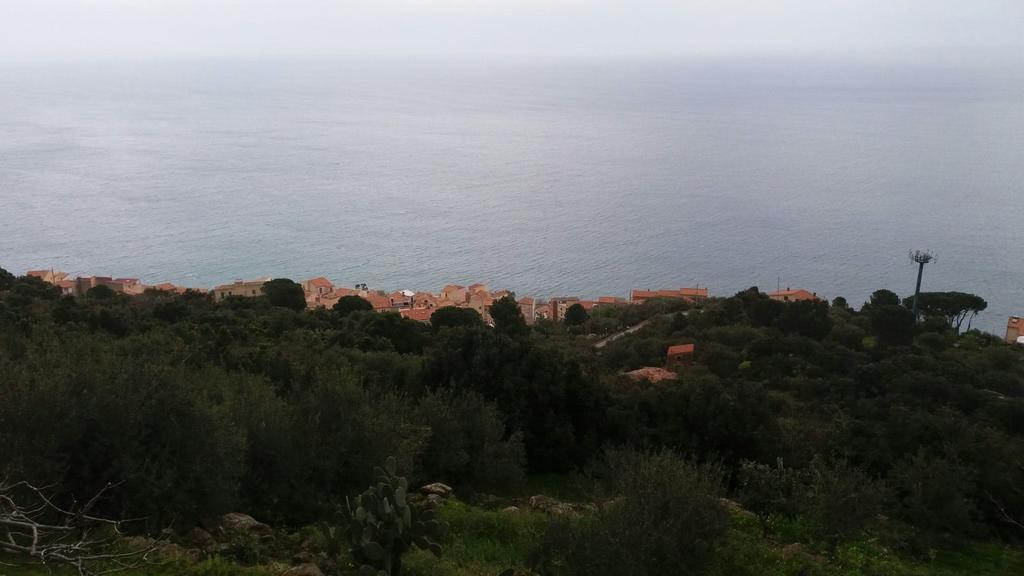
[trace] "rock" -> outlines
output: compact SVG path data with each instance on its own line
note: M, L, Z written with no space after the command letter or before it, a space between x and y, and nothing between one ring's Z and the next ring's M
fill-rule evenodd
M501 512L508 513L512 513L519 512L519 507L515 506L509 506L502 509Z
M284 573L288 576L324 576L323 573L317 565L312 563L304 563L290 568Z
M253 532L263 535L270 535L273 531L270 526L260 522L248 515L240 513L229 513L222 516L220 522L221 527L228 531L243 532Z
M452 487L439 482L428 484L420 488L421 494L429 496L430 495L437 495L443 497L447 497L451 495L453 491Z
M558 499L543 495L535 495L530 498L529 503L532 509L548 514L555 515L564 515L577 513L573 505L556 500Z
M437 494L429 494L426 498L426 504L430 507L439 507L444 503L445 499L444 497Z

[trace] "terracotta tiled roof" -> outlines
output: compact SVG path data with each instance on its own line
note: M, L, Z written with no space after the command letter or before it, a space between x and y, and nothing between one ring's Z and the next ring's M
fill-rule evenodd
M464 290L465 288L464 286L458 285L446 285L442 290L442 292L451 292L455 291Z
M694 344L681 344L668 347L667 355L670 356L681 355L686 354L690 354L694 353Z
M682 288L675 290L668 289L654 290L637 290L635 289L631 291L631 300L644 300L654 298L669 298L682 299L687 301L691 301L696 298L706 298L708 295L708 288Z
M429 322L432 315L435 309L421 308L414 308L412 309L405 309L400 311L401 317L421 322Z
M791 301L815 301L820 299L813 293L803 289L787 289L768 293L769 298Z
M343 287L337 287L323 297L328 298L339 299L344 296L357 295L359 294L359 291L354 289Z
M392 309L393 307L391 300L388 296L372 293L366 295L364 298L370 302L375 310L383 310Z
M329 288L333 286L332 282L324 277L319 277L315 278L305 281L308 285L316 287L324 287Z

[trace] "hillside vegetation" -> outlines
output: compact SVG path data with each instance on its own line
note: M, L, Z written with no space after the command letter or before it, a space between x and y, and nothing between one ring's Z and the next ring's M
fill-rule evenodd
M131 522L138 536L169 530L182 553L137 573L258 574L279 572L301 561L329 574L356 574L358 561L349 553L350 500L379 481L374 468L392 457L411 488L438 481L453 486L455 494L440 502L412 498L415 509L432 507L449 526L440 558L413 547L405 555L403 574L497 574L507 568L546 575L763 574L1024 574L1019 542L1024 534L1024 367L1021 350L977 330L959 334L963 317L947 314L936 297L919 327L898 295L882 290L856 310L843 301L780 303L752 289L693 308L674 300L599 309L561 324L526 325L512 301L495 303L493 328L469 314L447 314L432 326L351 306L332 310L297 310L262 297L213 303L206 295L150 292L135 298L97 290L77 300L36 279L0 272L0 477L50 486L53 501L78 502L114 484L95 505L97 513ZM271 526L275 535L210 548L196 543L196 536L228 512L243 512ZM626 378L623 372L663 364L668 345L695 343L695 362L672 380L654 383ZM643 328L595 349L595 340L647 320ZM34 574L33 568L0 568L0 574Z

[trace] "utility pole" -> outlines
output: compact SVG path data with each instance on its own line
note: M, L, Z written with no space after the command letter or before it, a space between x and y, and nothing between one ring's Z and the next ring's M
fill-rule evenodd
M919 314L919 297L922 280L924 265L934 260L934 256L929 251L914 250L909 253L910 260L917 263L919 267L915 292L913 302L913 310L914 324L917 325Z

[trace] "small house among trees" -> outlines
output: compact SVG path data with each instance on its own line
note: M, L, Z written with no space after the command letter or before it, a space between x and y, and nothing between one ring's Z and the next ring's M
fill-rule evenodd
M693 363L694 352L695 348L693 343L689 344L684 344L669 346L666 357L666 368L670 370L677 370L691 366Z

